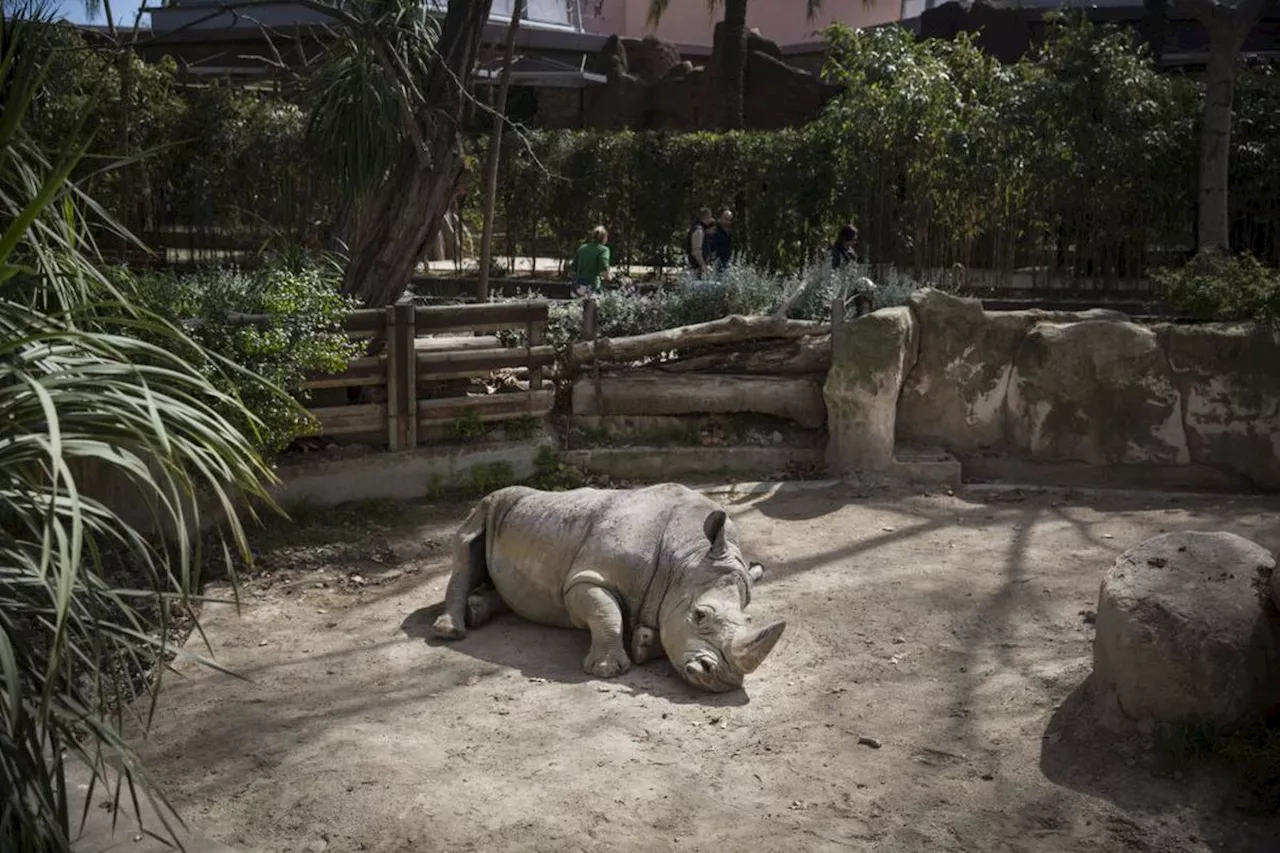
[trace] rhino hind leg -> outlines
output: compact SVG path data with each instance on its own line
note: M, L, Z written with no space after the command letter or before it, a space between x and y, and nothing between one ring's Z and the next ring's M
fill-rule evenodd
M623 638L623 615L617 599L603 588L587 583L580 583L570 588L565 597L565 602L575 623L590 630L591 636L591 647L583 663L584 671L592 675L605 678L615 677L626 672L631 666Z
M467 618L470 600L477 589L486 584L489 578L485 555L485 531L486 507L483 500L464 521L455 536L454 545L454 567L446 589L444 613L437 618L431 631L437 639L452 640L461 639L466 636L468 622Z
M640 625L633 631L630 653L631 660L637 665L642 665L649 661L662 656L663 651L659 639L658 632L654 629Z
M510 611L509 607L491 583L484 583L468 596L466 610L466 627L471 628L480 627L497 616Z

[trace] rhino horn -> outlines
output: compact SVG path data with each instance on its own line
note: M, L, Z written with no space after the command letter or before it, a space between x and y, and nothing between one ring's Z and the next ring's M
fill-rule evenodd
M786 621L778 621L762 629L745 639L740 635L732 642L728 655L735 667L745 674L751 673L759 666L772 650L782 635L786 626Z
M718 555L727 552L726 529L727 514L722 510L714 510L706 518L704 524L704 531L711 544L711 552Z

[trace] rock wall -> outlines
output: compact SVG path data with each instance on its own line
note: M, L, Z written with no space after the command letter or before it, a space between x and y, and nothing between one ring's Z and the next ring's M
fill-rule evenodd
M1243 324L1138 325L1113 312L987 312L977 303L927 289L911 300L920 328L919 356L898 400L897 433L900 440L938 444L959 455L988 450L1041 462L1079 462L1091 464L1204 465L1236 474L1262 487L1280 488L1280 356L1280 342L1271 331Z
M608 83L585 91L582 124L591 129L688 131L720 128L724 122L722 89L718 72L721 50L721 26L717 26L713 54L705 69L682 59L677 48L650 35L642 39L610 37L591 64L593 70L606 76ZM840 88L824 83L814 75L786 64L777 45L753 33L749 35L744 100L744 123L747 129L778 129L801 124L811 119ZM548 127L569 126L563 113L540 111L540 120Z
M1268 490L1280 489L1280 339L1272 330L1247 324L1139 325L1114 312L985 311L979 302L924 289L909 302L915 332L894 413L880 413L868 435L832 435L832 447L874 443L880 456L884 417L892 420L896 444L938 446L961 459L996 455L1036 463L1071 463L1095 466L1205 467ZM858 318L835 341L860 358L852 344L869 318ZM848 465L860 458L858 450L837 454ZM833 351L833 370L848 359ZM830 429L841 429L832 409Z

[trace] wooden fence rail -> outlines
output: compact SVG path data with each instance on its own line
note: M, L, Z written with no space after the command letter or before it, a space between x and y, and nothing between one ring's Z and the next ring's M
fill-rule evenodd
M419 431L443 427L469 416L486 423L529 416L543 418L552 411L555 393L543 379L543 368L555 362L554 348L543 344L548 316L547 301L526 302L420 307L404 302L385 308L352 311L343 327L354 337L379 337L386 343L381 354L355 359L342 374L312 376L306 384L309 389L365 389L365 396L377 401L310 408L325 436L385 435L389 450L412 449L419 444ZM519 369L527 371L528 389L484 394L459 393L456 389L440 394L441 382L489 376L494 370ZM496 339L475 333L521 328L526 334L526 346L502 347ZM468 336L418 337L423 334L442 335L451 332L466 332ZM253 315L244 315L244 322L254 322Z

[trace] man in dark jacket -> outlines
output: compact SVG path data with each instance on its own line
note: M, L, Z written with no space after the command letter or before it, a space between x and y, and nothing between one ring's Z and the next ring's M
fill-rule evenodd
M685 247L689 269L699 278L704 277L710 267L712 256L708 253L709 248L707 238L715 228L716 223L709 208L704 207L700 210L698 219L692 224L686 235Z
M732 239L731 228L734 216L730 210L726 209L721 212L715 230L707 235L706 240L710 245L709 253L704 249L709 261L714 264L717 271L724 271L728 266L732 257Z

